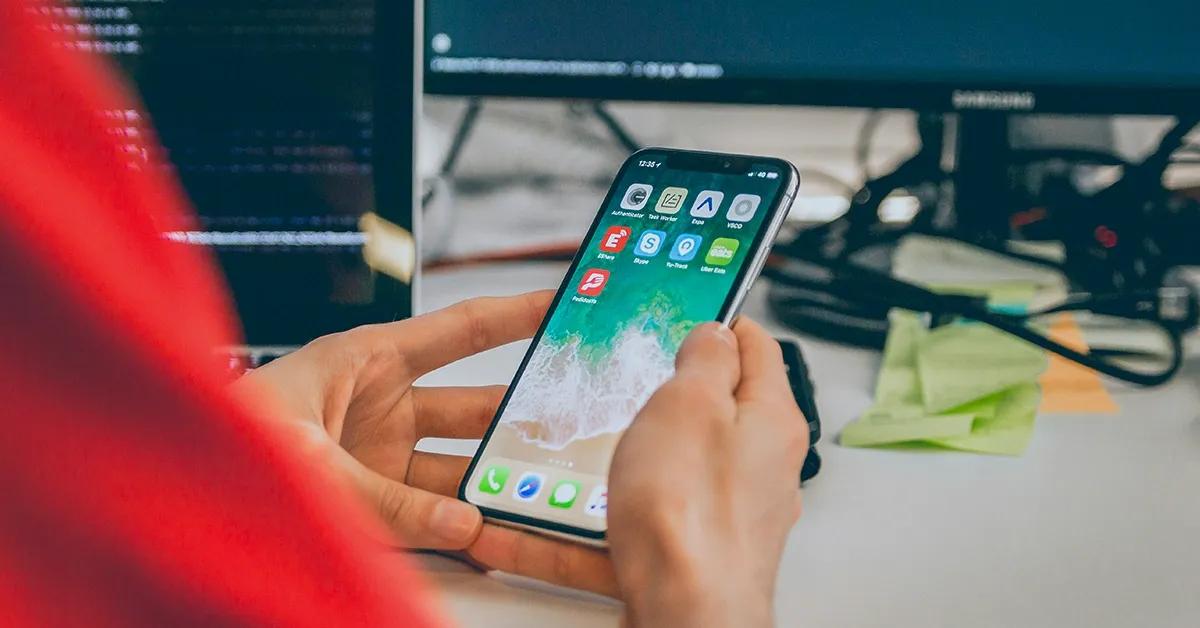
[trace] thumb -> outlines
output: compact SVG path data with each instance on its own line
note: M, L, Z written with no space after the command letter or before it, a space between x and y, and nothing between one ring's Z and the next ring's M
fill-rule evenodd
M721 392L731 392L735 390L740 379L740 361L737 338L731 330L721 323L711 322L696 327L683 342L676 357L676 379L700 378L711 386L721 386Z
M464 502L402 484L380 476L376 491L376 504L380 515L385 522L407 547L415 549L434 549L451 550L464 549L474 541L482 528L482 516L477 508Z

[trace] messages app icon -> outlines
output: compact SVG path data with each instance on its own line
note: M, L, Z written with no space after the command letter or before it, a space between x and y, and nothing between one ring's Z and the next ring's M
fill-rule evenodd
M661 250L666 238L666 232L658 230L647 230L641 236L638 241L634 251L636 256L645 257L655 257Z

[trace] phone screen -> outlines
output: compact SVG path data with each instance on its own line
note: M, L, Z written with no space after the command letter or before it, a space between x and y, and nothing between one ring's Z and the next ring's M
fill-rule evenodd
M670 154L638 153L622 168L509 392L463 486L463 496L491 515L598 538L606 528L608 470L618 439L653 392L673 374L676 351L693 326L721 318L730 306L743 274L754 261L764 233L772 223L790 178L787 162L749 159L736 173L680 167Z

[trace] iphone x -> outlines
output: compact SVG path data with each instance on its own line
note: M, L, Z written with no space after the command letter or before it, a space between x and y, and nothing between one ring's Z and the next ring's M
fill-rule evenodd
M653 148L634 153L620 169L459 488L459 497L477 506L492 521L597 545L605 544L608 469L619 438L652 393L673 374L675 353L694 326L709 321L732 322L752 282L757 278L799 185L795 167L780 159Z

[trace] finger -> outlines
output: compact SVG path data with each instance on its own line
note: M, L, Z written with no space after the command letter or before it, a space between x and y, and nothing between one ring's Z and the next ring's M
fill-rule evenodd
M412 390L412 399L416 438L432 437L469 439L481 438L488 428L507 389L504 385L479 387L417 387Z
M471 461L471 457L419 452L414 452L408 468L405 484L437 494L450 497L456 497L458 488Z
M589 591L615 598L619 597L615 574L607 553L601 550L537 536L498 526L485 525L476 540L466 551L469 557L487 568L524 576L567 587Z
M740 368L737 339L728 327L715 322L698 325L684 341L676 357L676 379L704 381L706 387L716 387L719 393L733 392L740 378Z
M783 398L792 399L782 352L777 341L760 325L753 320L743 317L733 326L733 331L737 338L740 351L740 364L741 380L737 388L738 401L763 400L777 401Z
M405 359L414 377L431 371L468 356L515 341L531 337L536 331L545 315L553 296L553 291L538 291L510 297L483 297L464 301L440 310L401 322L382 325L370 331L387 338L375 338L376 342L390 342Z
M366 489L383 520L407 547L421 549L462 549L470 545L478 535L482 525L482 515L474 506L458 500L377 476Z

